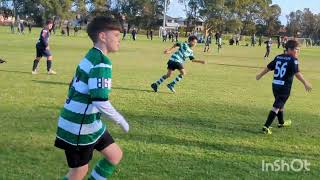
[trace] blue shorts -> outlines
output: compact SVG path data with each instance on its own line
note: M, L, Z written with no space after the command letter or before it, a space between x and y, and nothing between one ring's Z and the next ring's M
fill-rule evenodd
M52 56L51 52L49 52L51 51L44 48L36 47L36 57L43 57L43 56L47 57Z

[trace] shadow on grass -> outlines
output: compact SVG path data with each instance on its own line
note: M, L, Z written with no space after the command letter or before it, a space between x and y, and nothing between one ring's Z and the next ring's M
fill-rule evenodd
M63 82L48 81L38 80L31 80L34 82L44 84L59 85L69 85L69 83Z
M29 74L31 75L31 71L29 72L19 71L5 70L1 70L0 68L0 72L5 72L12 73L16 73Z
M154 91L150 89L150 90L145 89L131 88L123 87L119 87L115 86L117 87L112 87L112 89L120 90L131 91L138 91L143 92L154 93ZM44 84L59 85L67 85L68 87L69 83L63 82L48 81L38 80L37 80L31 80L34 82ZM171 94L173 93L165 92L159 92L157 93L166 94Z
M211 64L223 66L236 67L245 68L260 69L264 67L260 66L255 66L241 65L228 64L218 63L208 62L208 64Z

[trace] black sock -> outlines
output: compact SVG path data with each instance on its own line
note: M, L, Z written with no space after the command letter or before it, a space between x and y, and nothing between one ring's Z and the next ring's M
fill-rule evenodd
M36 70L38 66L39 60L35 59L33 63L33 66L32 71L35 71Z
M268 128L270 127L273 121L277 115L274 111L270 111L269 116L268 114L268 118L264 126Z
M279 111L277 115L278 120L279 124L284 124L284 112L283 111Z
M47 60L47 71L50 71L52 65L52 61L51 60Z

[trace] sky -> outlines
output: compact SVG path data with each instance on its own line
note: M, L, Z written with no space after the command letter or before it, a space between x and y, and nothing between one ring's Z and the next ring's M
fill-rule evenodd
M299 10L303 10L304 8L308 8L314 13L320 13L320 1L318 0L273 0L273 4L277 4L281 7L282 11L281 15L280 20L283 25L286 25L287 23L286 15L293 11ZM178 3L178 0L171 0L168 11L168 15L175 17L185 17L184 5Z

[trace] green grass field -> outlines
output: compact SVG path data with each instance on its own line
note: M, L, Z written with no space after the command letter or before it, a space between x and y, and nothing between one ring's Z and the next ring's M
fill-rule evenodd
M162 86L159 93L153 93L149 85L165 73L168 56L161 52L173 43L163 43L159 40L149 41L141 35L136 42L129 40L122 41L120 52L110 55L113 62L113 88L111 100L115 107L126 116L131 127L129 134L124 134L121 129L107 120L111 133L124 152L124 158L111 179L318 179L320 175L320 133L319 129L320 121L320 48L301 49L301 69L305 76L313 85L314 90L311 94L306 93L302 84L295 78L291 96L287 104L285 118L293 121L293 127L286 129L274 128L271 136L264 135L260 131L273 102L271 87L272 74L270 73L260 81L255 80L256 73L268 63L263 58L265 47L236 47L224 46L220 54L215 51L206 54L202 52L203 45L198 45L194 52L197 58L208 60L206 65L187 63L186 68L188 74L176 88L177 94L170 93L166 87ZM51 37L51 47L54 57L54 68L59 75L47 76L45 60L40 62L40 74L31 76L31 68L35 53L35 43L38 37L39 28L33 34L19 35L9 34L9 27L1 27L0 32L0 57L9 62L0 66L0 179L40 179L49 180L62 178L68 170L63 151L53 146L59 112L65 100L69 83L77 65L92 45L84 33L77 37L64 37L57 35ZM293 172L295 171L269 172L262 171L262 161L271 163L277 160L291 161L294 159L306 160L311 163L310 171ZM91 169L101 156L97 151L90 163ZM273 47L271 55L273 57L282 51Z

